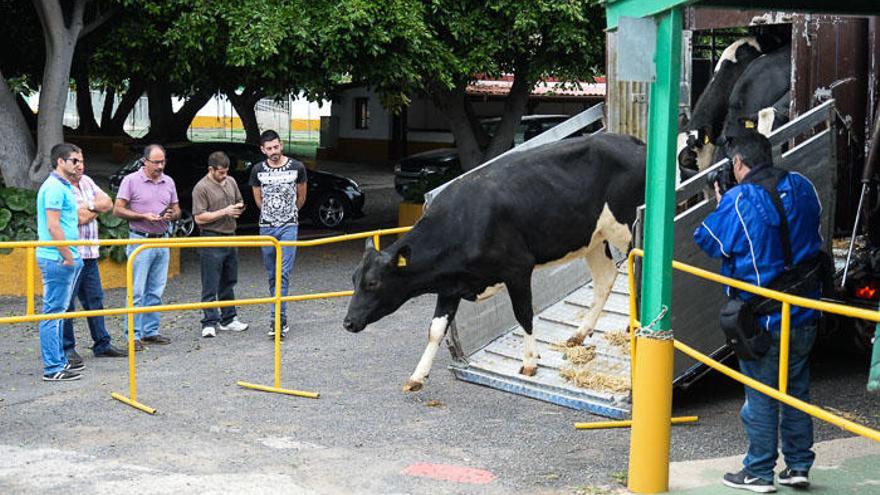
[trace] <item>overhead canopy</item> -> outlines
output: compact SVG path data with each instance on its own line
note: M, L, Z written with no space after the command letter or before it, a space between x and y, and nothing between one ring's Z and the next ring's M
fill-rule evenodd
M839 0L833 1L821 0L683 0L606 0L607 28L616 30L619 17L639 17L652 16L676 7L686 7L696 5L706 7L776 11L818 12L830 14L853 15L880 15L880 3L870 0Z

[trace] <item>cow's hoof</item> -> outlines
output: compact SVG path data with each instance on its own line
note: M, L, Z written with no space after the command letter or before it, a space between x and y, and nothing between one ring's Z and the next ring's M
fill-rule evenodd
M585 338L576 336L571 336L566 342L566 346L569 347L574 347L579 346L583 344L584 339Z
M412 380L408 380L406 384L402 387L402 391L407 392L416 392L422 389L423 383Z
M537 372L537 367L535 366L524 366L522 367L521 367L519 372L521 375L528 376L535 376Z

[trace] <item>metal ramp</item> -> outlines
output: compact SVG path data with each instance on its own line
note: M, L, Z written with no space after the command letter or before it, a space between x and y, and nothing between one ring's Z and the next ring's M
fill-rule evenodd
M566 363L553 345L564 341L575 332L577 312L592 304L592 283L583 259L567 263L538 270L533 274L532 289L535 314L534 331L541 357L537 374L531 378L518 374L523 353L523 332L515 319L506 289L485 300L472 303L463 300L448 335L447 343L455 361L449 368L461 380L617 419L629 417L631 407L631 391L613 392L575 386L560 375ZM820 105L775 131L770 137L776 162L786 169L799 171L811 179L816 186L823 206L823 224L825 239L830 246L836 179L836 135L833 99ZM673 274L673 302L672 325L677 337L704 354L719 358L728 353L722 333L717 328L717 318L723 295L721 286L677 272ZM596 355L589 367L610 376L630 381L630 356L628 350L609 343L603 336L628 328L628 288L623 257L618 255L619 275L592 337L584 345L595 345ZM718 262L703 255L690 238L694 228L715 206L714 201L702 200L678 213L675 220L676 260L717 271ZM676 355L674 379L676 386L685 386L699 378L706 370L702 365L684 356ZM706 174L724 162L720 162L677 187L677 201L683 203L704 188ZM641 247L641 221L636 221L635 245Z

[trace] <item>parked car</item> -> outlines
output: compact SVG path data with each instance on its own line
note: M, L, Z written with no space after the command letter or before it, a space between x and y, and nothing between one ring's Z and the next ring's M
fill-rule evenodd
M259 210L256 206L249 180L252 166L265 158L258 146L244 143L214 142L174 144L166 146L166 162L165 173L175 180L183 214L175 226L175 235L188 236L195 230L195 224L191 213L193 188L206 174L208 156L215 151L224 151L230 158L230 174L239 185L246 207L238 222L240 228L257 226L259 218ZM309 219L317 226L332 229L340 229L351 219L362 217L365 194L353 180L331 173L309 170L306 202L300 213L300 219ZM124 177L142 166L141 158L127 163L110 177L110 188L115 194Z
M456 148L442 148L408 156L395 165L395 189L404 200L421 202L425 193L431 190L463 173ZM523 117L515 132L512 145L518 145L567 120L571 116L565 115L529 115ZM481 124L489 136L492 136L500 123L500 118L482 119Z

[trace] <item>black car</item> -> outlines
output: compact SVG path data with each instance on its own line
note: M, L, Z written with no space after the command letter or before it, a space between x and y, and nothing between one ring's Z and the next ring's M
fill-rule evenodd
M395 178L395 189L405 200L421 202L425 193L431 190L463 173L456 148L442 148L408 156L402 159L394 168ZM522 117L520 124L516 129L512 145L518 145L567 120L571 116L565 115L531 115ZM493 135L500 122L500 118L491 118L480 121L489 136Z
M235 179L241 191L246 207L238 221L239 227L252 227L258 224L259 210L256 206L249 180L252 166L265 158L258 146L244 143L213 142L173 144L166 146L166 164L164 172L174 179L183 213L175 228L175 235L189 236L194 230L195 225L191 213L193 187L207 174L207 158L214 151L224 151L230 158L229 174ZM364 194L356 183L350 179L326 172L308 170L307 200L301 211L301 218L309 218L316 226L333 229L342 228L349 220L363 216ZM110 188L115 194L124 177L138 169L142 164L141 159L135 159L125 165L110 177Z

